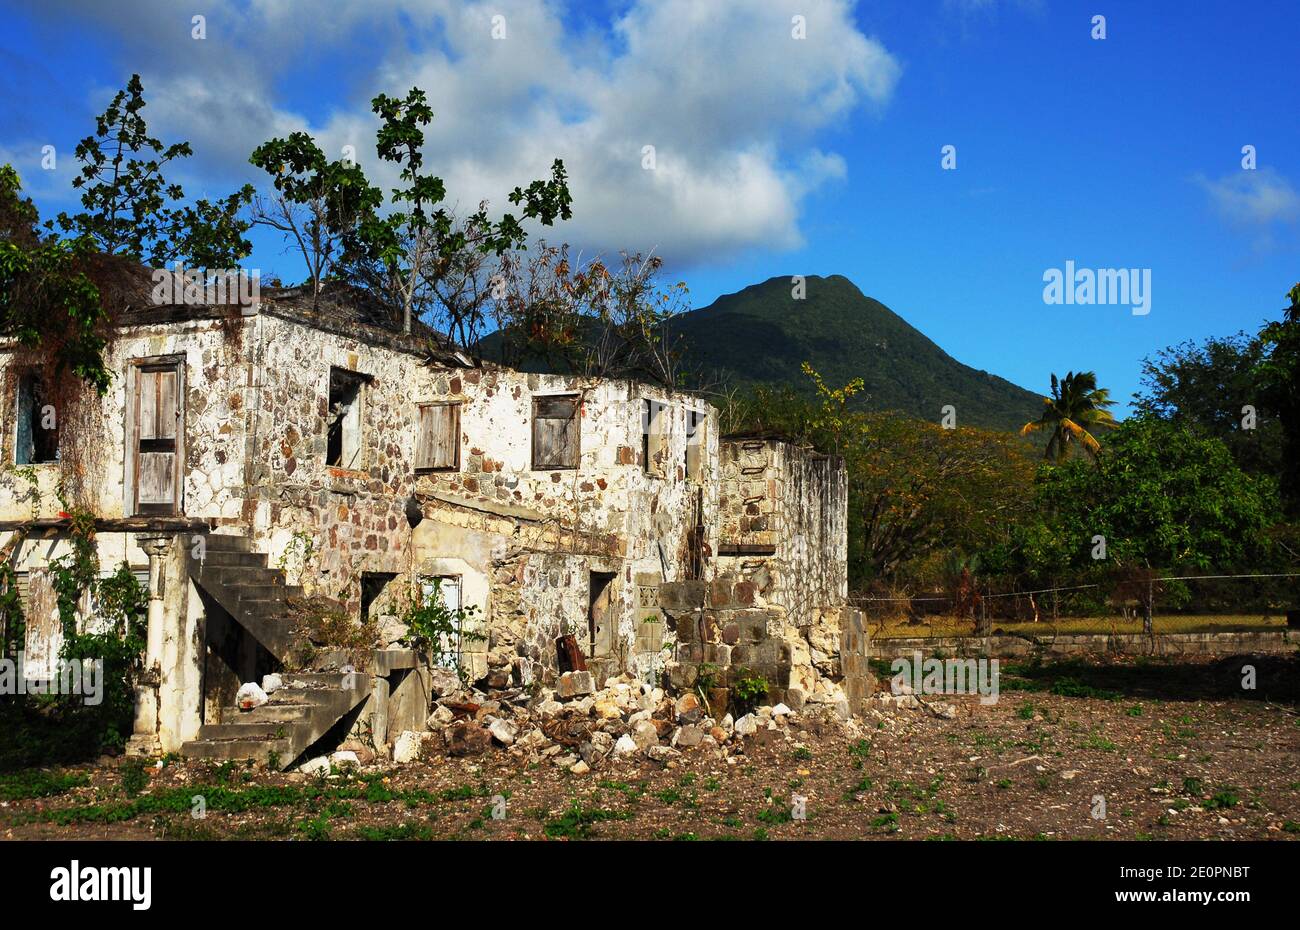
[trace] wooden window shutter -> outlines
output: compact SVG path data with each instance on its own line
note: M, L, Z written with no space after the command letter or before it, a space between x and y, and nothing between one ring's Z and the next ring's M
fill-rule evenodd
M576 395L534 397L533 442L533 468L538 470L578 468L579 456L579 424L578 419L579 399Z
M460 427L460 404L427 404L419 406L416 470L457 470L459 465Z

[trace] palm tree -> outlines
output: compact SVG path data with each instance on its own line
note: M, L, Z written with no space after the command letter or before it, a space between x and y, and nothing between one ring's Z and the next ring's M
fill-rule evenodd
M1114 427L1116 423L1108 408L1116 402L1110 399L1108 389L1099 389L1095 372L1069 372L1060 381L1053 372L1051 379L1051 397L1044 398L1045 408L1041 417L1024 425L1019 432L1023 435L1045 429L1051 429L1051 435L1044 456L1059 463L1065 460L1073 443L1077 443L1095 458L1101 446L1093 433L1100 429Z

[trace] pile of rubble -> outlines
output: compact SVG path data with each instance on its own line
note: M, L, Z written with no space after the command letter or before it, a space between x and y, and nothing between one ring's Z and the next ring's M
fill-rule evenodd
M647 759L668 767L684 752L705 752L734 764L737 755L743 755L747 741L763 744L794 741L797 729L825 726L831 720L844 727L853 727L841 695L830 694L824 703L809 704L799 713L784 704L760 706L736 719L723 708L710 708L698 693L686 692L677 696L626 675L607 679L599 689L590 671L569 672L559 677L554 688L466 690L452 671L436 672L433 683L435 698L426 733L403 732L396 741L392 759L400 764L440 751L452 756L468 756L503 749L527 764L548 762L578 775L609 765Z

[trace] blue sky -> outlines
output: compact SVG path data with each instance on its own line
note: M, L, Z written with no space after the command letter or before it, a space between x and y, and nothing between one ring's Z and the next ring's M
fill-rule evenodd
M654 248L668 258L671 277L687 280L696 305L774 275L843 273L962 361L1042 391L1052 371L1091 369L1124 401L1137 386L1141 357L1182 340L1256 329L1300 275L1300 95L1292 64L1300 44L1300 3L941 0L854 4L837 0L728 0L559 4L530 0L462 4L444 0L340 0L336 3L236 0L184 5L131 0L109 5L54 0L32 7L0 3L0 159L14 162L45 215L71 205L72 148L132 70L144 76L151 130L166 141L189 138L197 153L177 174L192 195L219 195L258 175L244 163L252 146L273 135L305 128L328 146L373 142L368 98L420 84L438 112L429 153L460 203L502 202L509 188L543 174L552 156L564 156L575 188L575 220L549 234L593 255ZM1135 317L1126 306L1053 306L1043 303L1043 273L1071 259L1080 267L1151 269L1151 313ZM293 279L298 269L277 240L259 232L249 265ZM191 38L193 7L207 7L206 39ZM60 153L55 171L40 170L41 145ZM791 15L806 15L807 39L791 39ZM504 16L505 41L488 38L494 15ZM956 170L940 167L944 145L956 146ZM1106 39L1091 39L1095 14L1106 16ZM1242 169L1244 145L1255 146L1257 169ZM645 144L656 145L657 167L643 170Z

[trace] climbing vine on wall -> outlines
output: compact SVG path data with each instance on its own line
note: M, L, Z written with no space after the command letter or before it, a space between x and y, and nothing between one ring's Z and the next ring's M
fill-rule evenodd
M467 671L461 664L461 644L466 641L477 642L485 641L486 637L478 631L467 628L466 623L478 613L478 607L474 605L452 609L448 607L440 589L440 580L432 579L432 586L427 592L418 584L412 590L401 618L409 630L405 640L410 647L426 653L432 665L454 668L464 681Z
M73 511L70 520L70 551L49 563L62 627L62 646L60 658L66 661L103 661L103 703L85 710L101 722L103 742L114 746L123 742L130 729L134 705L134 687L141 674L146 643L148 594L125 561L111 574L102 577L95 541L94 516L85 510ZM77 623L81 605L88 604L88 618L84 626Z

